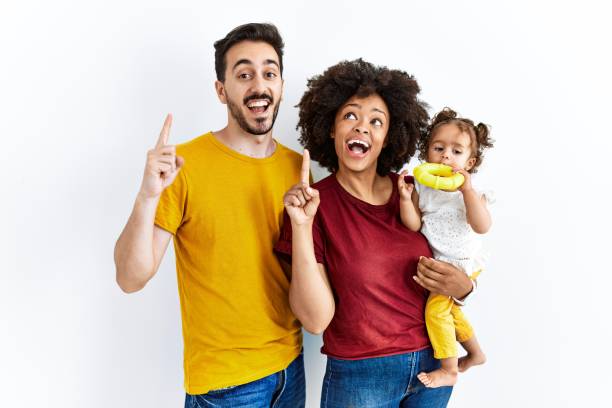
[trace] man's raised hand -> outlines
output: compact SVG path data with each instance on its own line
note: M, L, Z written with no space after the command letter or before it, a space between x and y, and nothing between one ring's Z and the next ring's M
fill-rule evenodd
M174 145L168 145L169 134L172 122L172 115L168 114L166 118L155 147L147 152L147 159L142 183L140 193L144 198L154 198L160 196L163 190L172 183L183 165L184 161L181 157L176 155L176 149Z

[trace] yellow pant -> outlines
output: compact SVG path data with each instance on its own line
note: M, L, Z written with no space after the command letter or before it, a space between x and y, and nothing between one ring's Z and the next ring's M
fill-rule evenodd
M457 345L457 341L462 342L469 340L474 334L473 328L461 310L450 297L437 294L431 293L426 304L425 317L428 334L434 350L434 357L437 359L449 358L458 356ZM470 278L475 279L481 271L477 271Z

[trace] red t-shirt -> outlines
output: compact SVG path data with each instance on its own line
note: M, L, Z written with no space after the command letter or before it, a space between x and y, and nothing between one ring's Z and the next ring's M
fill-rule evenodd
M405 227L401 222L399 212L399 194L397 188L397 174L390 174L393 189L389 202L383 205L371 205L353 196L343 188L333 174L311 186L320 191L320 204L313 223L313 237L316 260L325 266L334 293L335 303L335 314L330 324L324 332L322 352L330 356L342 359L358 359L384 356L420 350L430 345L424 319L424 311L428 292L417 284L412 277L416 272L419 256L432 256L431 251L424 236ZM277 254L290 256L292 235L290 219L285 211L281 236L275 247Z

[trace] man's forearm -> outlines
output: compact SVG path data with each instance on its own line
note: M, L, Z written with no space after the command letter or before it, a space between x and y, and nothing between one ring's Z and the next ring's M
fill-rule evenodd
M154 220L159 198L144 198L139 195L136 200L131 214L125 227L117 241L114 253L116 268L116 281L124 292L133 292L141 289L154 274L155 260L153 248Z

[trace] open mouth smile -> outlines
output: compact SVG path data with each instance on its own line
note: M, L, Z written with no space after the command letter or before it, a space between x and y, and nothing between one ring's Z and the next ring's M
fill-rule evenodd
M349 152L356 156L362 157L370 150L371 146L368 142L358 139L351 139L346 142L347 148Z
M252 113L257 114L265 113L270 105L271 105L271 101L267 99L253 99L246 103L247 108L252 112Z

